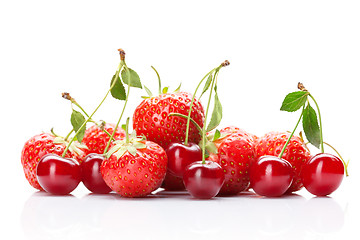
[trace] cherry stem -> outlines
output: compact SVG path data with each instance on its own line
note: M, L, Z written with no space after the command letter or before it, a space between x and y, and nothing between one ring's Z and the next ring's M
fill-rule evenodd
M78 102L72 97L71 97L69 93L65 92L63 94L62 92L62 97L67 100L68 100L73 104L77 106L86 116L87 117L89 117L88 113L84 110ZM70 136L74 130L75 129L72 129L65 138L64 140L67 141ZM89 121L93 122L94 124L100 128L100 124L91 119ZM111 134L105 129L102 129L110 138Z
M112 89L115 85L116 81L113 81L113 82L106 94L102 100L93 112L80 127L68 144L65 149L62 155L62 157L66 157L65 156L70 147L72 143L75 139L76 137L79 133L86 125L92 118L93 116L97 111L103 103L111 91ZM122 67L122 61L123 63L122 56L122 52L118 51L120 52L121 61L119 65L119 69ZM119 74L119 70L118 70L116 74L118 75ZM114 130L113 135L115 132ZM111 137L110 140L111 142Z
M194 124L197 129L201 134L202 136L202 128L197 124L195 120L193 120L190 116L190 121ZM185 114L175 113L170 113L169 116L176 116L181 117L187 119L188 119L188 116L184 115Z
M319 107L314 97L310 94L309 95L314 102L316 106L319 117L319 121L320 133L320 141L321 153L324 153L324 147L323 134L322 123L320 111Z
M204 76L201 80L197 86L193 95L192 98L189 109L189 112L187 117L186 132L185 138L184 145L187 145L188 143L189 134L190 122L192 109L195 98L195 96L200 86L205 79L215 71L219 71L222 66L223 68L223 64L221 64L221 65L213 69ZM205 125L205 122L204 123Z
M328 146L333 150L335 151L335 152L339 157L342 161L344 165L345 169L345 173L346 177L350 176L348 174L348 167L349 161L346 163L345 161L338 151L331 145L329 143L323 142L324 144Z
M278 157L281 158L282 158L283 154L284 154L285 150L289 143L297 128L302 118L305 107L305 103L303 106L302 112L301 110L301 114L297 122L295 127L288 138L280 153Z
M215 70L214 77L211 84L209 96L206 110L205 114L204 125L203 123L202 140L203 138L202 145L202 150L203 148L202 155L202 164L205 164L205 148L206 126L207 118L210 105L212 94L212 93L214 89L214 85L217 78L218 72L222 66L221 64L219 68Z
M125 102L121 113L119 118L117 122L114 130L104 150L104 154L106 154L110 146L111 141L112 141L116 131L120 123L127 105L129 93L130 93L131 83L130 72L125 62L125 59L122 60L123 65L127 72L127 76L129 80L128 85Z
M155 72L158 78L159 93L160 94L162 94L162 89L160 76L157 70L152 66L151 67Z

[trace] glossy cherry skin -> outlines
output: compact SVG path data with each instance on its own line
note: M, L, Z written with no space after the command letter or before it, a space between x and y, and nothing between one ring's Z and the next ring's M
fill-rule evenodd
M186 167L183 177L184 184L187 190L193 197L201 199L209 199L216 196L219 192L225 180L225 175L222 168L219 164L212 161L205 161L204 165L201 160L196 162L192 163Z
M340 185L342 181L344 174L344 165L342 161L338 157L331 154L325 153L320 153L309 159L309 160L303 167L301 172L301 176L304 187L311 193L318 196L325 196L330 194L336 190Z
M262 156L255 161L251 166L249 174L250 180L250 184L255 192L259 195L269 197L278 197L282 195L287 191L290 186L292 182L294 173L293 172L291 164L287 161L274 156Z
M64 158L60 156L53 154L47 154L41 158L37 166L36 174L38 181L41 187L47 192L52 194L63 195L71 193L78 185L81 180L80 169L80 165L76 160L69 158Z
M168 159L168 171L175 176L180 177L182 178L185 171L185 168L190 164L197 161L201 161L202 157L202 152L200 148L197 144L189 142L186 146L184 143L172 143L167 147L166 152Z
M81 170L81 179L83 183L87 189L94 193L100 194L104 194L108 193L112 191L106 184L100 172L100 167L104 159L104 156L100 154L92 153L88 155L87 155L84 160L81 164L80 166Z

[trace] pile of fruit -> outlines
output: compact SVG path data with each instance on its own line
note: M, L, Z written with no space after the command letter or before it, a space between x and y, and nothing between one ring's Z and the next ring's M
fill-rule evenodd
M288 94L282 103L281 110L291 112L302 110L293 132L269 132L260 138L233 125L217 130L222 118L222 107L217 93L218 83L218 75L221 69L229 65L228 60L213 69L202 78L193 93L180 91L180 86L173 92L168 92L168 87L162 88L158 72L153 68L158 77L159 93L156 97L147 87L142 84L137 73L126 65L124 51L119 49L120 63L111 81L109 90L93 112L89 115L71 95L63 92L62 97L71 102L72 110L71 118L72 130L64 137L57 135L52 129L50 133L42 133L32 137L24 145L21 156L21 161L26 178L33 188L55 194L70 194L81 182L93 193L104 194L114 191L124 197L144 197L161 187L169 191L187 190L194 198L208 199L218 196L236 195L241 192L251 189L260 196L277 197L300 190L303 186L312 194L322 196L330 194L338 188L347 172L347 164L335 149L323 140L321 117L318 104L308 90L299 82L297 91ZM125 103L116 124L94 121L93 116L109 95ZM129 98L130 90L134 88L144 88L148 95L136 108L132 117L133 132L129 134L130 117L126 119L126 124L120 125ZM297 136L293 135L301 122L308 143L304 143L303 135ZM307 146L309 143L320 149L320 153L312 156ZM324 152L324 144L336 151L337 156ZM208 97L205 108L200 101L204 94ZM209 113L210 105L214 105L211 115ZM315 104L316 110L311 107L310 103Z

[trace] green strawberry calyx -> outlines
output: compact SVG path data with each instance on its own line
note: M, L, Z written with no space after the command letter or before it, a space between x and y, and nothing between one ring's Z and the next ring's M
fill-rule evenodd
M137 154L137 150L140 149L144 149L148 146L143 142L146 140L145 136L137 136L136 131L133 131L129 136L128 130L129 122L129 118L127 118L126 125L126 138L122 140L120 140L114 141L114 144L105 155L106 158L109 158L114 154L118 160L120 158L127 152L128 152L135 157Z
M54 144L63 144L68 148L70 152L74 154L75 152L77 155L81 155L84 153L83 149L88 149L88 147L84 144L81 143L77 141L72 141L71 143L63 138L64 137L56 136L53 141Z

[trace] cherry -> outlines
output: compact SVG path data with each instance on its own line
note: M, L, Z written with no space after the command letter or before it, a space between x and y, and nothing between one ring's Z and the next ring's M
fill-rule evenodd
M344 174L344 165L342 161L338 157L331 154L325 153L320 153L309 159L309 160L304 166L301 173L302 181L305 188L311 193L318 196L325 196L330 194L336 190L340 185L342 181Z
M81 175L82 181L86 188L92 192L95 193L99 194L103 194L108 193L112 191L106 184L100 172L100 167L105 157L101 154L92 153L88 155L87 155L84 160L80 166L81 170Z
M64 158L54 154L47 154L41 158L37 166L36 173L38 181L40 185L45 191L50 193L55 194L63 195L68 194L74 190L79 184L81 179L80 172L80 167L79 163L75 160L70 158Z
M278 157L272 156L262 156L255 161L251 166L249 175L250 177L250 184L255 192L260 195L268 197L277 197L283 195L287 191L291 184L293 179L293 172L291 164L287 161Z
M168 171L175 176L179 177L183 177L184 172L186 167L190 164L197 161L201 161L202 157L202 152L200 148L197 144L189 142L188 144L180 143L171 143L166 150L166 152L168 159Z
M201 160L196 162L192 163L186 167L183 177L184 184L186 188L191 195L196 198L205 199L209 199L216 196L219 192L225 180L225 176L223 170L219 164L212 161L205 161L204 164Z

